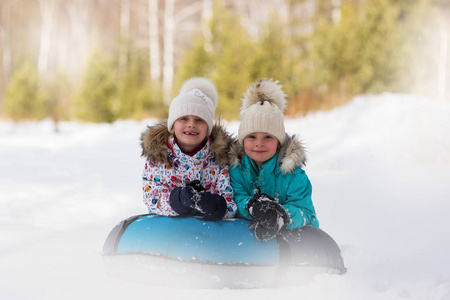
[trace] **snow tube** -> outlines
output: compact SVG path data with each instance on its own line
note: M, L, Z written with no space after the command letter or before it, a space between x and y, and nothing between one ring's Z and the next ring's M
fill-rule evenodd
M311 226L290 230L282 230L277 237L266 242L257 240L249 227L250 221L241 219L210 221L195 217L165 217L154 215L140 215L131 217L118 223L108 235L103 248L103 257L107 271L111 274L128 280L165 286L205 288L251 288L301 284L318 274L342 274L346 271L340 249L334 240L322 230Z

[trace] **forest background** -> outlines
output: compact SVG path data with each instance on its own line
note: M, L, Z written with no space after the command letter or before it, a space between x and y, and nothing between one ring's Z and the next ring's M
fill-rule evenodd
M228 120L238 119L241 97L250 83L261 78L268 77L279 80L288 96L288 116L298 116L314 110L328 110L345 103L356 95L388 92L415 94L438 100L450 100L450 63L449 54L450 0L220 0L0 0L0 118L15 121L52 119L58 130L58 122L68 120L95 122L113 122L119 119L163 118L167 116L168 106L184 80L193 76L203 76L211 79L218 89L219 103L217 114Z

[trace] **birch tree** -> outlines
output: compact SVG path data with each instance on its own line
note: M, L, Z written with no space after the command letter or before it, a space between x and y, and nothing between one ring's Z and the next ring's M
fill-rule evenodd
M281 0L267 0L263 1L259 0L249 0L247 1L233 0L233 2L242 17L242 21L243 25L247 30L252 37L256 38L260 36L260 31L263 26L274 12L279 16L281 20L288 20L289 12L289 1Z
M150 76L153 81L159 81L161 77L160 50L161 47L159 37L160 34L159 19L158 15L159 11L158 0L148 0L148 15L149 37L149 46L150 68Z
M51 38L52 34L52 30L54 19L54 14L53 16L55 4L54 0L39 0L39 4L42 17L42 26L40 38L40 45L38 63L38 70L41 75L47 71L48 66L48 62L50 51Z
M449 83L448 68L449 70L449 61L448 57L449 53L449 27L450 23L449 19L450 5L450 0L435 0L431 2L437 9L438 20L439 42L439 50L438 59L440 63L438 65L438 82L437 80L438 99L444 100L446 98L450 100L449 92L447 87Z
M213 38L211 30L208 23L212 17L213 13L213 5L212 0L203 0L202 3L201 25L202 34L204 39L204 43L205 51L209 52L212 51L212 40Z
M74 77L80 73L80 65L81 67L86 59L87 59L91 44L89 42L89 28L90 24L89 15L89 8L90 0L79 0L73 1L73 0L65 7L67 7L69 19L69 40L70 48L68 48L68 55L70 58L65 65L67 69L67 73Z
M6 80L9 76L11 69L11 48L9 32L11 11L10 4L9 0L0 1L0 45L1 43L0 52L1 55L0 60L0 100L3 93L4 87Z
M165 2L164 21L164 44L163 67L163 79L164 101L166 104L170 104L171 94L171 90L173 81L174 71L174 43L175 27L174 8L174 4L175 0L166 0Z
M448 56L448 33L447 22L443 16L440 16L439 23L439 43L440 47L439 48L439 58L440 64L438 64L438 99L442 100L446 97L447 83L447 74L448 62L447 64Z
M131 9L130 0L121 0L120 5L121 3L120 16L120 39L119 44L120 42L119 53L119 70L123 73L127 66L127 46L128 42L127 41L130 37L130 29Z
M338 23L340 21L341 17L341 0L332 0L331 5L331 14L332 20L334 23Z

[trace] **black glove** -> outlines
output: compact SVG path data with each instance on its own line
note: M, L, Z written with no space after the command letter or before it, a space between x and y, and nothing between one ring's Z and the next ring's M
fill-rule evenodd
M190 214L195 207L197 202L200 198L199 193L204 191L204 187L201 185L199 180L195 180L187 183L185 187L178 187L171 191L169 201L170 205L174 211L178 213L179 215L183 215Z
M199 193L200 197L196 203L195 207L198 212L203 215L205 219L212 220L217 220L222 219L225 215L227 208L227 204L225 198L221 195L202 191L204 192Z
M249 227L255 230L255 235L258 240L268 240L274 237L279 231L290 223L289 215L284 208L271 197L265 194L261 194L259 187L255 194L249 201L246 208L250 215L254 218L254 222Z

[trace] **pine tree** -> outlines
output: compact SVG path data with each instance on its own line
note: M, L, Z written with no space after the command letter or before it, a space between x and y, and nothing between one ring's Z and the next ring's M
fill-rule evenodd
M373 93L377 93L385 91L398 92L402 82L405 69L408 69L409 57L409 48L405 47L404 34L400 18L400 10L398 6L394 5L388 0L376 0L378 1L368 2L364 7L365 15L360 27L361 49L361 65L359 66L360 74L357 84L362 87L358 91Z
M143 68L146 64L141 64L138 57L131 57L127 54L128 57L124 72L120 76L120 80L117 81L118 91L118 97L117 106L114 108L117 112L117 117L122 119L126 119L134 116L135 115L142 115L143 107L137 101L137 97L136 97L138 90L142 87L145 77L142 73L143 72Z
M362 49L360 35L361 24L358 15L357 6L351 3L345 3L341 9L341 20L337 23L329 22L327 18L323 18L316 30L310 38L311 44L310 52L311 66L311 76L313 79L313 85L322 94L323 98L332 103L324 104L325 107L333 107L347 100L353 95L361 91L359 83L356 80L357 76L361 76L361 53Z
M39 120L46 117L47 108L47 104L42 90L37 68L30 60L25 60L15 72L6 88L4 101L3 102L3 113L8 117L15 121L26 120Z
M254 54L255 48L254 43L242 26L240 22L239 18L224 14L223 11L220 17L217 11L218 19L212 25L213 40L214 54L214 64L217 70L210 75L217 86L220 99L217 111L221 115L227 119L238 119L241 104L240 100L249 85L253 81L250 71L252 66L250 57Z
M126 71L121 76L117 83L118 89L117 117L123 119L127 119L131 118L136 119L142 119L149 116L156 117L160 116L166 110L164 110L162 89L157 82L149 82L149 74L146 61L145 60L145 52L139 51L139 49L130 50Z
M249 70L251 80L257 80L263 78L272 78L279 81L284 85L292 75L289 68L292 62L289 56L288 45L282 26L274 15L265 25L265 29L262 35L256 43L253 54L253 55L248 58L252 61L252 65Z
M214 9L213 16L210 23L210 29L212 34L211 49L205 50L205 40L201 37L196 40L194 47L186 51L183 59L179 66L176 89L186 79L193 76L204 76L212 80L215 84L218 91L219 100L216 114L229 120L238 118L239 114L241 97L252 80L251 76L252 60L248 58L253 57L255 47L253 42L241 24L239 16L234 16L224 8L221 4L217 2Z
M70 96L71 94L70 81L66 73L62 70L58 70L52 77L47 79L44 84L45 88L45 96L47 100L47 110L46 114L54 123L56 132L60 131L58 127L61 120L67 120L69 117Z
M354 95L362 93L399 92L403 91L412 67L411 63L414 59L414 49L407 44L408 28L405 23L405 12L400 5L396 5L387 0L375 0L357 4L350 2L343 3L341 7L341 18L339 23L322 22L311 38L311 56L314 68L315 85L322 86L323 99L330 99L325 106L333 107L351 99Z
M86 70L83 76L80 89L76 98L74 110L75 117L81 120L91 122L106 122L111 123L117 119L117 82L115 76L115 67L110 58L104 56L98 51L94 51L88 62Z

